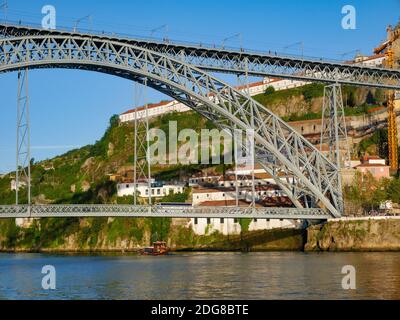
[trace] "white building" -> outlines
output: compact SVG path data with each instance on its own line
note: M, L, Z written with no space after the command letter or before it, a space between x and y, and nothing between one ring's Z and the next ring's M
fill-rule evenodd
M208 235L213 233L217 231L222 234L226 235L230 234L231 235L240 234L241 230L241 226L238 219L226 218L192 218L188 224L188 227L192 228L195 234L200 235ZM277 228L295 228L301 226L301 221L297 220L277 219L252 219L248 231L267 230Z
M385 59L385 55L384 53L382 54L378 54L371 56L365 56L359 55L352 61L348 61L347 63L372 67L382 67Z
M160 198L172 194L184 193L184 184L165 184L165 185L157 183L152 183L151 191L151 197ZM134 183L118 183L117 186L117 191L118 197L131 196L134 194ZM137 190L139 197L148 198L149 194L149 189L147 183L137 183Z
M15 179L14 178L11 182L11 188L10 186L11 191L16 191L17 189L17 183ZM18 190L22 188L26 187L27 183L24 181L19 181L18 184Z
M190 187L199 186L205 184L217 184L220 180L222 177L222 175L217 175L219 176L198 176L189 178L189 185Z
M148 116L149 118L161 115L167 113L176 111L177 112L185 112L191 109L184 104L174 100L175 101L163 101L159 103L155 104L149 104L147 107ZM119 116L120 122L129 122L135 120L135 112L138 120L146 117L146 106L142 106L137 108L130 110L124 113Z
M226 205L233 204L234 201L236 201L236 188L219 187L217 188L197 188L193 189L193 197L192 202L193 206L200 206L208 202L219 201L226 202L225 206ZM275 185L266 185L262 186L255 186L255 200L257 201L266 198L283 197L286 195ZM238 191L238 199L250 202L252 201L253 195L252 188L249 187L245 188L240 188ZM221 205L225 205L222 202Z

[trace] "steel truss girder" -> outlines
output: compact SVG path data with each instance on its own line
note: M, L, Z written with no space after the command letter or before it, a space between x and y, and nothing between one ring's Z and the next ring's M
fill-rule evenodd
M31 27L0 24L0 37L8 38L16 37L51 36L88 37L96 41L109 42L117 42L140 47L167 55L208 71L243 74L247 65L249 75L258 76L265 76L307 81L319 81L327 83L336 83L363 86L378 87L392 89L400 89L400 71L374 67L369 67L361 64L351 65L344 63L314 58L303 58L267 53L239 50L219 49L214 47L198 46L191 44L164 42L159 42L151 40L116 37L109 37L102 35L75 33L57 30L45 30Z
M201 70L186 63L163 54L123 43L77 36L55 36L51 35L0 39L0 73L15 71L22 67L37 68L60 68L81 69L101 72L140 82L147 78L149 86L185 104L210 120L220 128L229 132L236 127L243 130L255 130L255 140L256 159L297 207L308 205L326 208L332 216L341 216L341 190L339 191L339 174L336 166L317 150L313 145L277 116L256 101L225 83Z
M35 218L58 217L149 217L158 218L162 217L181 218L238 218L271 219L298 219L321 220L327 219L331 217L325 210L313 208L314 209L284 208L260 208L238 207L203 207L169 206L156 206L112 205L91 205L38 205L30 206L24 205L0 206L0 218Z

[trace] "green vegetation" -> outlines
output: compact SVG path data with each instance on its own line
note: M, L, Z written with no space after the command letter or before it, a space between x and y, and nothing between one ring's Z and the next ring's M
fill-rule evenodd
M240 219L239 218L239 223L241 227L241 231L244 232L248 232L250 224L252 221L252 219L244 218Z
M287 122L296 121L313 120L322 118L322 112L307 112L309 113L304 113L300 114L296 113L293 113L288 116L283 116L282 119ZM370 109L371 110L377 107L377 105L372 105L362 104L364 105L353 107L346 107L344 108L345 116L359 116L368 113Z
M357 150L358 156L364 155L368 152L372 153L372 154L376 151L379 156L385 159L389 158L388 157L388 143L387 145L388 137L388 133L387 129L379 129L374 132L372 136L361 141L358 146ZM375 150L370 150L373 148Z
M344 193L346 202L356 211L360 211L367 212L372 209L377 209L382 201L391 200L396 203L400 203L400 178L386 179L376 180L370 173L362 175L357 173L353 183L351 186L347 186Z
M186 202L189 198L190 193L190 189L188 188L186 188L186 189L183 193L171 194L165 196L158 200L158 202L167 202L178 203L182 203Z
M319 113L310 112L305 114L300 114L294 113L288 116L283 116L282 119L286 122L299 121L310 120L321 119L322 115L323 114Z
M276 91L269 89L272 87L268 87L264 94L261 94L254 97L253 98L260 103L266 106L272 105L283 102L288 99L299 96L303 96L306 101L311 101L311 99L323 96L324 84L314 83L299 87L283 90Z

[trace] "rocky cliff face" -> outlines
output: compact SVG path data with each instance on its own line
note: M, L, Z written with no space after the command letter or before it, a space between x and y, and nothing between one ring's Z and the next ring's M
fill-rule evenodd
M193 230L187 227L187 219L166 219L120 218L84 218L80 219L72 218L64 219L48 218L50 219L33 220L29 226L25 228L18 227L13 219L0 220L0 251L23 252L29 251L34 252L105 252L109 251L122 252L136 251L145 246L149 246L154 240L165 240L170 248L174 250L184 250L240 251L287 250L302 250L304 243L304 230L296 229L280 229L245 232L241 235L235 235L225 236L217 232L202 236L194 234Z
M305 246L305 251L400 251L400 219L391 218L380 219L337 221L331 221L323 225L318 225L307 228L307 242Z

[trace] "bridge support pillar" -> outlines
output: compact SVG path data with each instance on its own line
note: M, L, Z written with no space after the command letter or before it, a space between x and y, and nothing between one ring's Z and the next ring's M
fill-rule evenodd
M325 153L323 149L324 144L326 144L328 148L328 152L327 157L340 169L350 158L350 152L349 148L345 115L341 87L338 83L337 84L329 85L324 88L324 96L322 114L321 136L320 143L320 150Z
M341 169L350 165L350 152L347 133L347 129L342 95L341 84L333 84L325 87L322 114L321 134L320 143L320 152L326 154L329 160L337 166L337 185L336 187L339 193L339 201L341 202L339 210L343 213L344 207L342 188L342 184ZM327 146L328 150L325 153L324 146Z
M249 134L249 132L243 133L236 126L233 133L235 144L234 150L235 154L235 182L236 206L239 206L241 198L240 195L244 193L244 201L248 201L248 196L250 193L250 205L254 210L256 203L255 179L254 175L255 165L254 133ZM237 76L237 79L239 90L250 99L250 93L248 69L248 60L246 57L243 62L243 67L244 73ZM239 162L239 158L243 157L237 153L244 153L248 156L247 160L245 164ZM247 183L250 175L251 177L251 189L249 193L247 191L248 187L246 182L242 188L241 186L244 179ZM254 113L251 111L251 119L252 127L254 127ZM244 173L239 176L238 172L241 168L245 172L250 171L250 174ZM247 166L250 162L250 169Z
M147 182L148 196L148 204L150 207L152 203L151 184L152 184L151 177L151 163L149 143L149 119L147 96L147 79L145 78L142 85L138 83L135 83L134 95L135 95L134 99L135 107L138 108L142 101L143 103L143 111L140 116L137 109L135 113L134 126L134 175L133 179L134 187L134 205L138 205L138 183Z
M18 70L18 86L17 109L16 138L16 168L15 177L16 205L20 205L22 201L30 207L31 203L31 162L30 139L30 124L29 101L28 72L28 68ZM16 218L16 224L20 226L25 226L32 221L28 218ZM21 194L23 194L23 199L21 199Z

